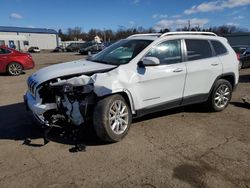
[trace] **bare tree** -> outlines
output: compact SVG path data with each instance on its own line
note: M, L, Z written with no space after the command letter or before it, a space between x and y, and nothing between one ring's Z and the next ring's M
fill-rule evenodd
M72 40L77 40L81 39L80 36L81 38L82 31L80 27L76 27L74 28L68 28L67 33L71 41Z
M81 39L86 41L90 41L94 40L94 37L97 36L101 37L103 40L107 41L118 40L126 38L131 35L141 33L155 33L156 31L155 29L151 28L146 29L142 27L135 27L127 28L123 26L119 26L119 27L116 31L109 29L104 29L102 30L93 28L88 31L87 33L82 31L83 30L79 27L69 28L68 29L65 33L60 30L58 32L59 38L60 36L62 40L77 40ZM202 28L198 25L193 27L188 28L188 26L181 28L176 29L176 31L200 31L213 32L219 35L229 34L232 33L240 31L244 31L244 29L231 25L225 25L216 27ZM163 33L170 32L171 28L167 28L160 30L160 33Z

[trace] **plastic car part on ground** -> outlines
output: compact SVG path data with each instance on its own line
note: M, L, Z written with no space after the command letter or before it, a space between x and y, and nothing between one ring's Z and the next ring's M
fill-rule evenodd
M248 105L249 105L249 109L250 107L250 98L246 96L245 96L243 97L242 98L243 102Z

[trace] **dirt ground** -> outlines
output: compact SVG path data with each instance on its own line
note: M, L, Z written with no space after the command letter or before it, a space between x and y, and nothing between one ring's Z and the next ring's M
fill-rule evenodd
M167 111L150 115L134 120L128 135L121 142L113 144L105 144L99 140L90 125L81 132L83 142L86 146L86 152L73 152L74 146L71 138L60 137L59 133L55 130L49 137L53 140L43 147L42 134L27 111L21 99L26 89L26 78L39 68L53 64L83 58L82 56L71 53L60 53L56 54L46 53L32 55L37 65L35 69L26 71L23 75L15 77L0 75L1 88L0 93L0 188L9 187L48 187L52 188L59 187L155 187L184 187L229 188L233 187L250 188L250 108L242 103L241 97L245 95L250 96L250 69L240 70L240 83L237 89L233 94L232 102L227 109L219 113L208 113L196 105ZM26 138L31 139L31 143L23 144Z

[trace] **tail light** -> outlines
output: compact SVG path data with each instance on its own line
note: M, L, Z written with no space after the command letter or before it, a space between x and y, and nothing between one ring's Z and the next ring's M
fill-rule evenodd
M238 66L239 71L242 67L242 62L240 60L240 54L238 53L236 53L237 58L239 63Z
M240 54L238 53L236 53L238 61L239 60L240 62Z

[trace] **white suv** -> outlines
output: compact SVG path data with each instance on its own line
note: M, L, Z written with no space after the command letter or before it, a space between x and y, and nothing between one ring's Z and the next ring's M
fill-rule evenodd
M51 127L56 126L84 125L84 122L89 118L93 119L93 124L98 136L105 141L114 142L121 140L127 133L131 124L132 118L138 116L166 109L190 104L206 102L208 107L214 111L220 111L226 108L230 101L233 89L237 86L239 76L238 69L239 63L235 53L228 43L226 39L209 32L171 32L163 34L140 34L131 36L126 39L117 42L96 55L86 60L81 60L49 66L38 71L28 78L28 90L24 97L25 103L39 121L45 126Z

